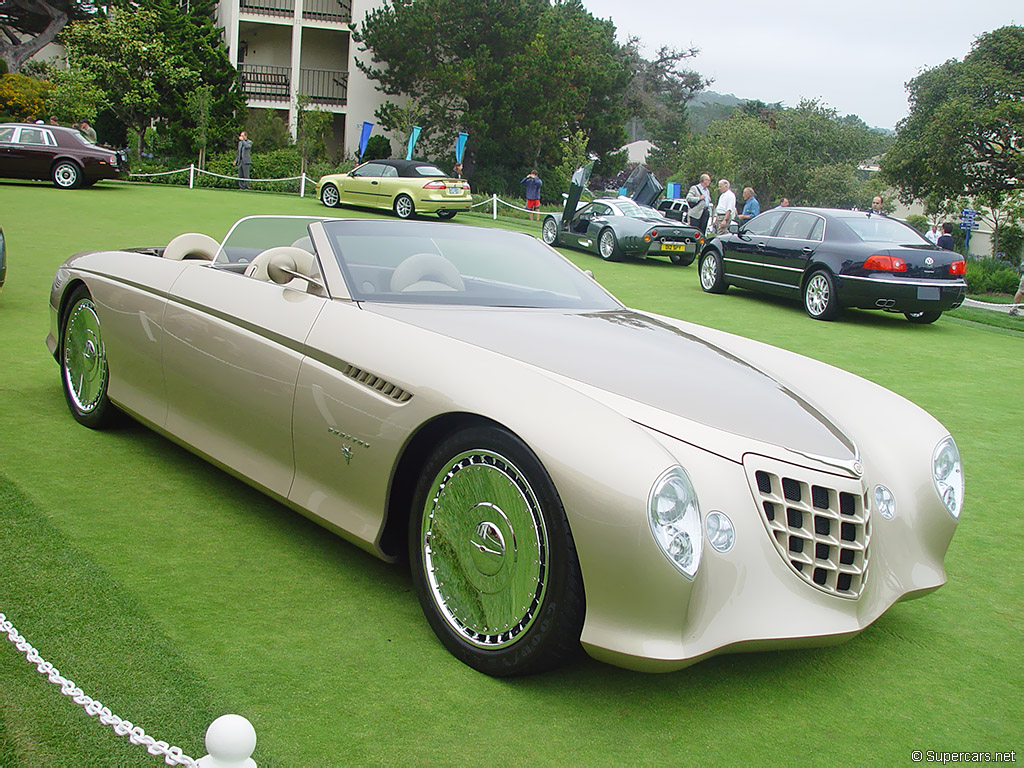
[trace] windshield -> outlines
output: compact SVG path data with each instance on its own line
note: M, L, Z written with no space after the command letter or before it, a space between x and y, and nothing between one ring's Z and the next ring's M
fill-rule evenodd
M348 220L325 222L325 231L354 300L378 302L505 307L530 307L596 310L620 308L620 304L562 256L532 236L507 231L439 223Z
M889 243L901 245L922 245L933 247L931 243L918 232L901 221L883 216L861 214L856 216L844 217L843 220L862 241L876 243Z
M246 217L236 222L225 238L213 263L213 267L223 267L241 262L247 263L264 250L280 246L294 246L313 252L314 248L308 235L308 225L314 221L323 221L322 217L286 216L267 215Z

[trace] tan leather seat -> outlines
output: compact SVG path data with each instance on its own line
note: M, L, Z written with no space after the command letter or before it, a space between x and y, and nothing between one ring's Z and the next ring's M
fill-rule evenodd
M220 247L217 241L207 235L199 233L184 233L173 238L164 249L163 259L180 260L184 259L210 261L215 259Z
M296 278L288 280L273 280L270 270L279 267L315 278L318 274L313 254L305 249L292 246L280 246L265 250L255 257L245 270L245 275L259 280L275 282L304 290L309 284ZM279 277L283 274L278 272Z
M465 285L458 268L449 260L439 254L421 253L409 257L400 263L393 273L390 282L391 292L440 291L465 291Z

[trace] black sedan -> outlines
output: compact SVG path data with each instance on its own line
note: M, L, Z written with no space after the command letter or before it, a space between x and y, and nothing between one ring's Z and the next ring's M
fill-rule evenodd
M76 129L61 126L37 124L7 123L0 125L0 177L26 179L51 180L57 188L68 189L91 185L102 179L123 177L128 169L126 153L92 143Z
M843 307L901 312L913 323L933 323L944 311L960 306L966 296L965 263L962 255L937 248L915 230L901 221L870 212L788 207L769 210L743 225L731 224L729 233L709 240L700 254L699 273L701 288L708 293L724 293L729 285L790 297L800 297L808 314L816 320L836 319Z

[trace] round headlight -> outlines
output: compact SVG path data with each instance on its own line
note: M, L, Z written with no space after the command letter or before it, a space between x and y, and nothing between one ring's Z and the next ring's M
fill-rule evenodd
M876 485L874 491L874 497L877 509L884 519L889 520L895 516L896 510L896 502L894 496L890 490L883 485Z
M733 546L735 539L735 530L730 518L720 511L711 511L705 519L705 530L709 542L714 549L721 553L728 552Z
M676 466L663 473L654 484L649 498L649 522L654 537L662 551L673 565L688 578L693 579L699 567L702 551L701 521L697 496L688 476L682 467Z
M964 493L964 481L959 451L952 437L947 437L938 444L933 454L932 467L933 479L936 490L945 507L954 519L958 519L961 511Z

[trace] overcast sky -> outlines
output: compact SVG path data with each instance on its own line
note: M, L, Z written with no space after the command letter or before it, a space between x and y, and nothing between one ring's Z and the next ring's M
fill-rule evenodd
M691 61L691 68L715 80L709 90L795 107L802 98L819 98L843 114L857 114L870 126L892 128L908 111L904 84L923 70L953 58L962 60L979 34L1010 24L1024 24L1023 0L973 0L964 3L947 0L869 0L858 4L825 0L776 0L764 3L736 2L717 3L688 0L582 0L595 17L614 20L620 42L632 35L641 38L648 59L663 45L679 48L698 47L701 53Z

